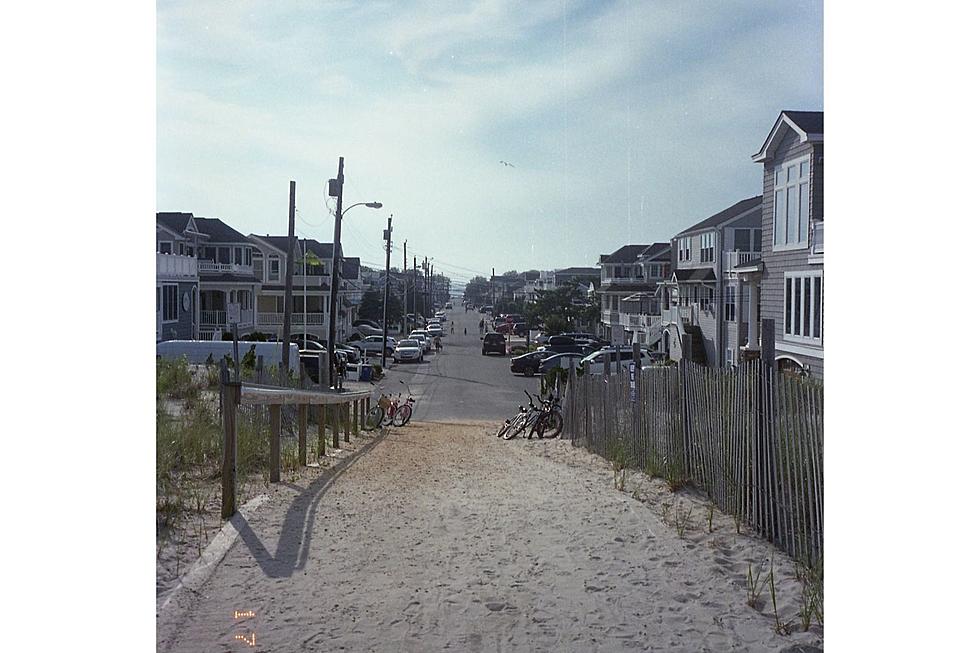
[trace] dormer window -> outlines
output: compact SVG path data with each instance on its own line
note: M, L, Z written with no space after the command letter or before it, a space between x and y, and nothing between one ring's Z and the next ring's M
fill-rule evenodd
M774 169L774 233L773 250L807 248L809 225L809 193L810 167L809 156L784 163Z

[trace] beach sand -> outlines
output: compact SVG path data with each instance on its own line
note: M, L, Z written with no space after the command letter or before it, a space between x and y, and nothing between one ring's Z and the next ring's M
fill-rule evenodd
M563 441L503 441L493 437L494 424L427 424L395 429L363 447L339 473L324 473L308 483L275 486L269 501L239 526L240 536L208 582L197 591L174 596L179 609L158 616L159 649L177 651L227 651L253 640L255 651L545 651L745 651L822 650L822 629L777 635L769 591L760 610L747 605L746 574L749 564L767 574L772 547L754 536L736 533L732 519L716 511L711 532L707 532L707 503L692 493L670 493L665 484L636 473L628 475L624 492L615 489L610 464ZM795 621L801 593L790 559L776 551L775 587L783 621ZM663 516L663 503L692 517L682 536Z

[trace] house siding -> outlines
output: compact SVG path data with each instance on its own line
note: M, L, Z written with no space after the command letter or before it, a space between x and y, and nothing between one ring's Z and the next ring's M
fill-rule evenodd
M777 166L788 160L810 155L811 159L810 202L811 225L814 219L823 219L822 189L822 144L802 143L796 132L788 132L776 149L773 159L765 163L763 181L762 229L763 245L762 254L765 267L760 287L761 318L774 320L777 358L784 354L808 366L814 376L823 377L823 359L810 356L780 352L780 345L783 341L784 300L784 273L823 270L823 264L813 265L808 263L810 248L773 252L774 196L774 171Z
M196 283L190 282L178 282L177 301L177 322L162 322L161 340L181 340L196 339L193 330L194 310L198 301ZM191 299L191 310L183 310L183 297L186 292ZM173 282L160 281L157 285L158 290L165 285L173 285Z

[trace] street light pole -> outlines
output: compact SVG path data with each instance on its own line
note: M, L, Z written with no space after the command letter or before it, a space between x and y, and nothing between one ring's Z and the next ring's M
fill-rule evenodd
M385 277L385 289L383 301L383 331L382 354L382 368L384 369L386 361L387 342L388 334L388 326L387 313L390 282L390 265L391 245L392 223L392 215L390 215L388 221L388 227L384 233L386 244L385 243L386 254Z
M339 258L341 235L342 206L344 157L339 157L337 178L329 181L329 195L337 198L337 206L335 212L334 237L332 248L332 264L330 294L330 307L328 333L328 370L330 387L336 387L335 368L335 339L337 296L337 287L339 280Z

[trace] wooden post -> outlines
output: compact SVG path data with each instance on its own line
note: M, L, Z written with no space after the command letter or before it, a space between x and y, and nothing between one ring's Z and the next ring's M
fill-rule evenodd
M229 519L237 510L236 494L237 450L236 414L240 398L240 383L230 383L228 369L223 358L221 364L221 398L222 418L224 429L224 443L222 473L222 519Z
M339 434L340 434L339 423L339 406L335 404L330 407L332 434L332 445L334 449L339 449L340 445Z
M307 463L307 435L308 407L307 403L298 405L298 412L299 432L298 436L299 456L299 464L304 467Z
M349 402L342 403L343 408L344 434L344 442L350 442L351 422L351 412L350 408L351 406Z
M350 407L353 414L353 433L356 437L360 433L359 422L359 400L357 401L351 402Z
M325 375L326 371L328 358L326 353L322 351L319 355L318 364L318 384L321 390L325 389L327 386L329 375Z
M269 408L271 432L270 435L270 482L275 483L280 482L281 439L281 404L270 404Z
M256 358L257 372L257 383L260 384L264 383L265 370L264 369L264 361L262 355L258 355Z
M317 452L318 456L325 456L325 436L327 417L327 405L320 405L318 408L318 439Z
M367 401L368 403L367 397L359 401L361 413L361 420L362 428L365 423L366 425L367 413Z

